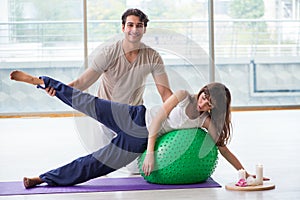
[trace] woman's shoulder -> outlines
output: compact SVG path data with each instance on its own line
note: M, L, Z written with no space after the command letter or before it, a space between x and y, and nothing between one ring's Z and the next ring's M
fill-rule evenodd
M186 90L178 90L174 92L174 95L179 98L180 97L186 98L186 97L190 95L188 91Z
M187 90L179 90L174 93L174 94L178 100L179 102L179 104L184 104L190 102L192 99L193 94L192 96Z

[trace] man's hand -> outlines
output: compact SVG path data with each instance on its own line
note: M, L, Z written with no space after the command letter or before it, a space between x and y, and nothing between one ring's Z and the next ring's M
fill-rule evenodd
M55 96L56 92L54 89L55 88L49 87L44 90L51 96Z

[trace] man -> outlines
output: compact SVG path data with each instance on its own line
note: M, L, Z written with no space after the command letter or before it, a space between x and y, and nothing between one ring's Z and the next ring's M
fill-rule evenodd
M152 74L155 84L163 102L170 96L172 95L172 91L170 90L168 78L165 69L163 61L158 52L141 42L142 37L146 32L147 24L149 20L147 16L140 9L128 9L122 16L122 31L124 34L124 38L111 45L101 49L101 51L97 52L88 69L78 78L70 83L69 85L83 91L88 88L100 78L100 83L97 96L99 97L117 102L133 105L138 105L143 104L143 95L145 87L145 82L148 75ZM103 126L99 130L97 134L100 134L100 139L102 144L98 144L99 147L106 145L115 135L108 129ZM127 168L133 173L137 173L138 171L137 162ZM55 95L53 88L49 88L46 90L51 96Z

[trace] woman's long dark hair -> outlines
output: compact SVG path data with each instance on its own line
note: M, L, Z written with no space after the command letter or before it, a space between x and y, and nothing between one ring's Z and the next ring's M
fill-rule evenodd
M207 98L211 100L213 107L210 111L211 122L216 129L217 133L219 137L216 144L218 146L225 146L229 141L231 134L231 112L230 108L231 102L231 95L229 89L224 85L220 83L211 83L205 86L200 90L198 94L198 99L200 95L203 91Z

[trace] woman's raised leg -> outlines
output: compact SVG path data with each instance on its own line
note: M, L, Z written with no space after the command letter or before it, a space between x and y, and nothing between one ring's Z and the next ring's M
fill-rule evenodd
M114 131L119 133L120 129L119 126L127 125L127 123L115 123L115 118L117 117L123 120L120 121L124 121L124 118L130 117L128 113L128 105L124 104L120 104L99 98L71 87L61 82L46 76L42 76L38 78L24 72L18 70L11 72L10 77L13 80L28 83L34 85L38 85L38 87L43 89L51 87L56 91L54 95L66 104L75 109L95 119ZM122 117L120 118L120 114Z
M38 78L39 77L35 77L24 72L23 71L15 70L10 73L10 76L11 80L20 81L20 82L24 82L34 85L40 85L44 84L44 81L43 80Z

